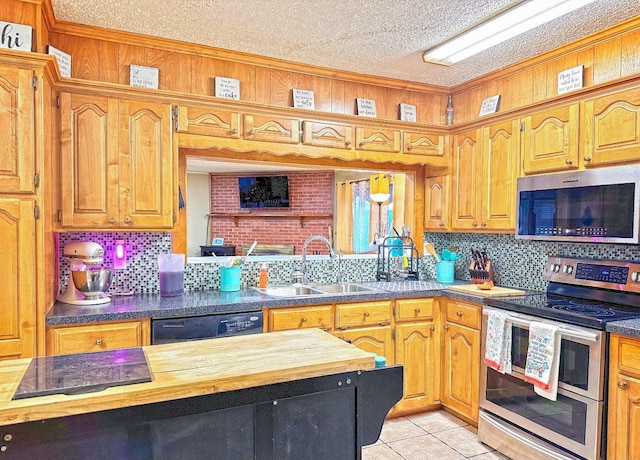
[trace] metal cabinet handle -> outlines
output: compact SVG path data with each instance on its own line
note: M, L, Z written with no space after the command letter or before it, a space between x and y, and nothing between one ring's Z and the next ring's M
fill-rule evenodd
M306 323L307 322L307 318L306 317L302 317L301 320L302 323Z
M351 146L352 142L350 140L346 140L348 141L345 141L345 145L347 146Z
M445 225L446 224L442 221L440 221L439 224L440 227L444 227Z
M431 332L434 332L435 330L435 326L431 326L430 329Z
M248 131L248 135L253 135L255 134L255 130L253 129L251 129Z
M124 221L125 224L129 224L133 221L132 220L129 216L126 216L123 221Z
M589 162L592 160L591 156L589 155L585 155L584 160L584 161Z
M96 345L101 345L103 342L102 338L97 338L95 342Z
M109 224L113 224L115 223L115 219L112 217L113 218L109 218L108 221Z
M407 146L407 150L411 150L412 149L412 145L410 144L408 145Z
M444 325L444 330L449 330L449 325Z
M231 129L231 133L233 134L237 134L238 132L238 130L234 128L235 129Z
M472 224L473 227L477 227L478 226L477 222L474 221Z
M567 165L571 165L573 162L573 160L569 158L568 159L567 158L565 162Z
M365 317L369 317L370 316L369 312L365 312L364 315Z
M415 313L419 314L421 310L419 309L421 308L415 308Z
M461 311L457 311L456 314L459 318L463 316L463 312Z
M619 381L617 385L620 389L625 390L628 388L628 383L625 381Z
M487 226L487 222L482 222L481 225L482 227L486 227Z
M366 142L365 141L361 141L359 144L360 147L364 147L366 144Z

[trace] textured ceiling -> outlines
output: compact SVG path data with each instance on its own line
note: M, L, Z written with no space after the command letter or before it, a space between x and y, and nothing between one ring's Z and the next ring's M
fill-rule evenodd
M640 15L640 0L599 0L561 18L450 67L423 63L421 53L431 47L520 0L236 0L166 0L51 0L56 19L194 43L335 69L450 87L555 48L631 18Z

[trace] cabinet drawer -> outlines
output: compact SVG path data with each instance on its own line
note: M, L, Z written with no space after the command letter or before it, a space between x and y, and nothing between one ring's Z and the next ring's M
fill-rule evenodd
M344 329L345 328L356 326L377 325L383 325L390 324L391 320L391 301L378 301L374 302L367 302L348 304L340 304L336 305L336 327Z
M612 364L617 366L620 373L638 378L640 378L640 340L623 337L619 337L617 341L612 341L612 346L617 346L617 351L611 355L618 357L618 362Z
M333 322L332 305L323 305L317 306L301 308L288 308L272 309L268 310L269 326L269 332L277 331L316 327L325 330L331 330Z
M428 319L433 317L433 311L434 299L428 298L430 299L400 299L396 300L396 321L404 321L411 320L411 321Z
M47 330L47 354L52 355L91 352L150 345L150 329L148 320L135 321L112 323L104 323L76 326L52 327Z
M481 310L481 306L455 301L447 300L446 317L446 321L477 329L480 329Z

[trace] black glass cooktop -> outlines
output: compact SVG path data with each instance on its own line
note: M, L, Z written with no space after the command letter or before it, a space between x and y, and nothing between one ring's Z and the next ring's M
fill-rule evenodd
M544 293L520 297L486 298L485 304L499 308L563 322L604 330L607 322L636 318L640 318L640 305L636 307L604 302L597 300L591 300L575 298L551 294Z
M20 399L55 394L76 394L103 390L108 387L147 382L152 380L145 354L141 347L88 353L33 358L12 399Z

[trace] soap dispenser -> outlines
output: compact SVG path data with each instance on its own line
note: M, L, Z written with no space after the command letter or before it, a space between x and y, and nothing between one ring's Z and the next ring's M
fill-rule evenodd
M265 288L267 287L268 277L268 271L267 264L263 263L260 270L259 281L259 288Z

